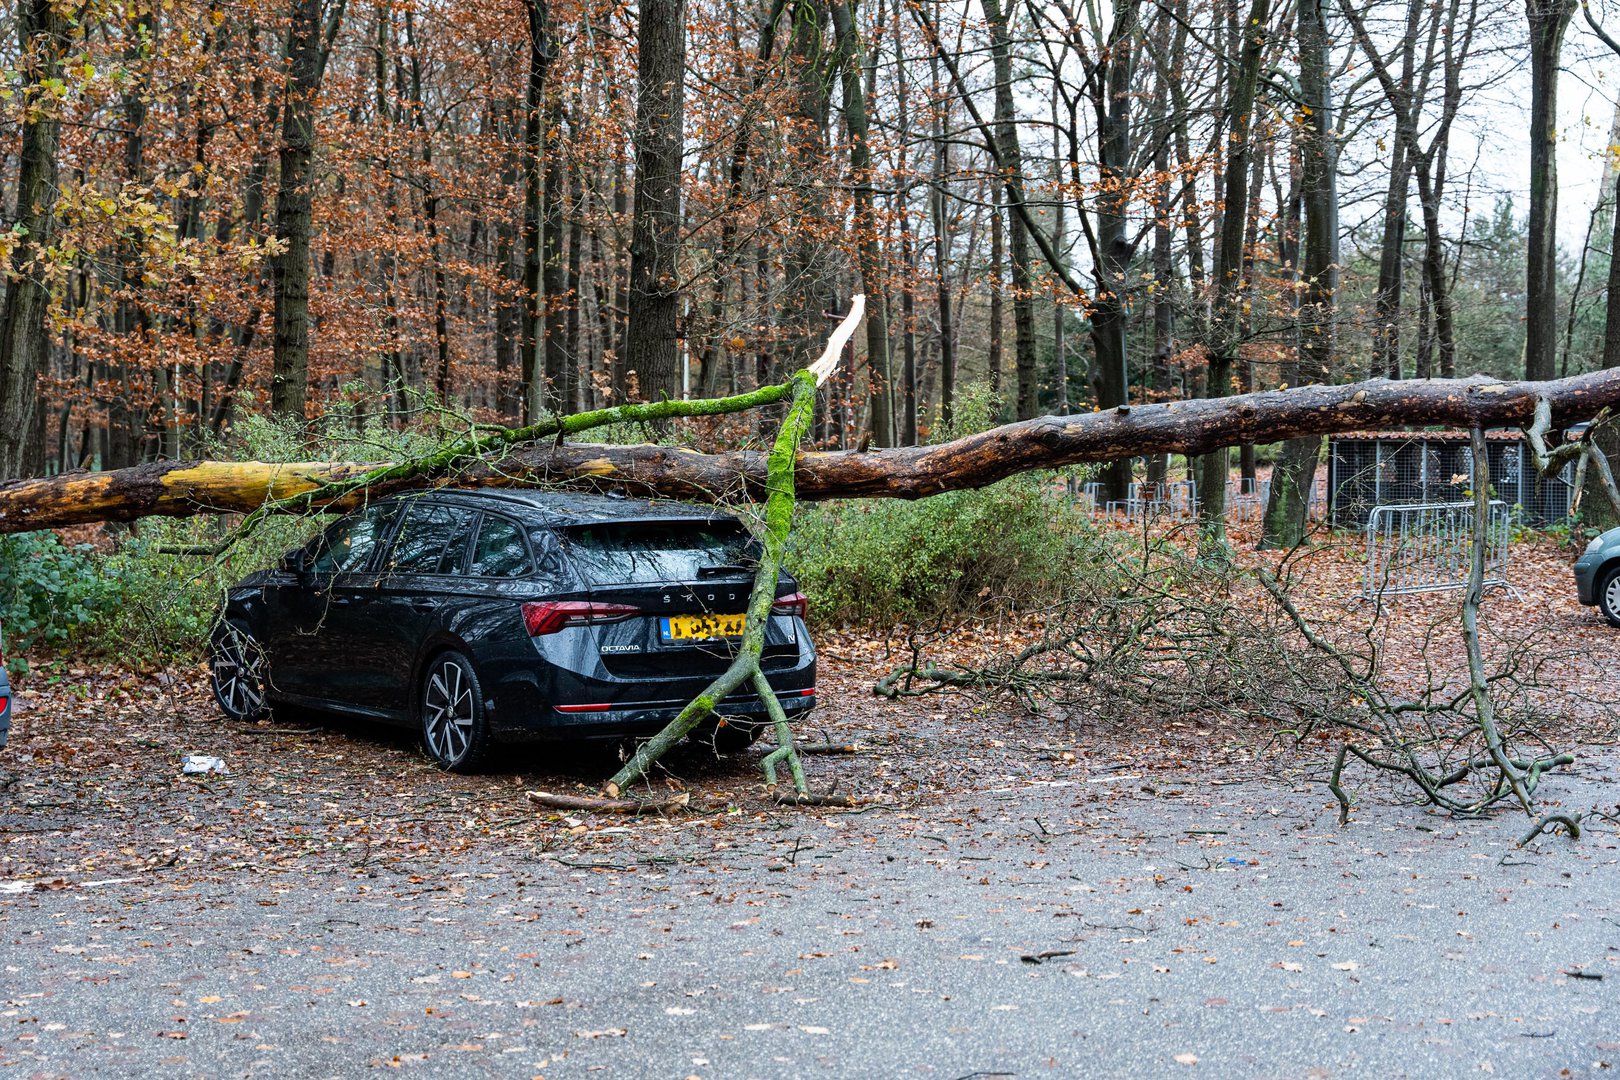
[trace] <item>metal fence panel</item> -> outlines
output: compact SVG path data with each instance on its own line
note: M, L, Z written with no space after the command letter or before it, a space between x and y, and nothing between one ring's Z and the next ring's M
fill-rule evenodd
M1371 598L1386 594L1415 593L1462 588L1467 586L1473 542L1474 503L1458 502L1374 506L1369 514L1367 529L1367 561L1364 596ZM1486 542L1486 585L1506 585L1502 574L1513 521L1510 506L1500 499L1489 503Z

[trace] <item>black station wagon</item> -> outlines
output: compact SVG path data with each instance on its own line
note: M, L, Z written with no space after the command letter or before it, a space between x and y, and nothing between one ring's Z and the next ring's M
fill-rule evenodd
M223 712L232 719L258 718L273 702L310 706L419 727L428 753L444 768L465 772L481 764L495 742L632 737L656 732L731 662L740 639L759 546L737 518L707 509L602 496L491 490L414 492L385 498L340 519L304 547L288 553L276 568L251 575L231 589L211 642L212 687ZM783 573L766 633L761 667L790 719L814 706L816 659L804 620L805 598ZM722 701L718 718L696 734L724 752L745 748L765 725L764 706L749 693Z

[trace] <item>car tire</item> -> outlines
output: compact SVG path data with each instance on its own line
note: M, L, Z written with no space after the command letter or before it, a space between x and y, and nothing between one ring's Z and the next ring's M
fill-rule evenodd
M451 651L434 656L423 676L419 698L419 716L424 746L431 760L447 771L465 773L476 771L485 758L492 741L480 683L470 661L460 653Z
M703 727L694 737L702 744L713 748L716 753L726 755L740 753L752 746L769 726L767 722L735 717L727 717L724 724L717 723Z
M1605 570L1599 578L1596 593L1597 606L1609 623L1620 628L1620 563Z
M215 629L210 641L210 684L217 702L226 718L235 721L255 721L268 715L266 665L266 658L263 648L246 625L237 621L221 621Z

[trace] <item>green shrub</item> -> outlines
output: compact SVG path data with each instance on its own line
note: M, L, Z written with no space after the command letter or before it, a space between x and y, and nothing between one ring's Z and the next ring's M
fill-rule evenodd
M148 519L114 535L111 550L102 551L89 544L67 546L50 532L0 536L0 608L8 660L19 674L27 668L25 656L69 648L82 656L115 658L132 664L200 659L226 588L249 573L272 565L282 553L305 542L329 520L318 514L312 517L272 517L221 555L175 553L213 549L229 534L226 518ZM228 459L278 461L309 460L394 459L421 452L436 444L427 429L398 431L375 421L360 425L352 415L334 411L325 418L313 444L296 428L251 416L239 423L228 446L209 447L209 453Z
M95 573L91 569L95 555L89 544L66 546L52 532L0 535L0 628L4 631L7 662L17 674L27 670L25 655L30 650L65 645L74 631L94 618L102 601Z
M824 621L882 626L961 616L997 605L1029 606L1055 599L1099 561L1097 548L1106 542L1062 495L1061 481L1051 473L1014 477L982 490L954 492L914 502L871 500L801 506L788 555L789 566L802 583L815 615Z

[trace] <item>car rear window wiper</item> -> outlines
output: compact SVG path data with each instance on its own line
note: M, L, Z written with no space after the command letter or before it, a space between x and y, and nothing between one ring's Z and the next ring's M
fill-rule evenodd
M752 572L754 567L741 564L719 564L713 565L700 566L697 572L699 577L713 576L730 573L741 573Z

